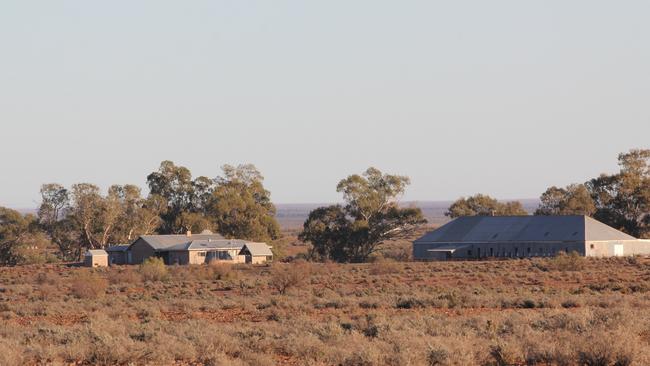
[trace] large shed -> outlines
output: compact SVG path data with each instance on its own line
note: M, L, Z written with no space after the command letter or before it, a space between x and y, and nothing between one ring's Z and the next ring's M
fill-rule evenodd
M413 242L413 255L415 260L432 260L463 259L493 257L536 257L553 256L560 252L569 252L574 251L584 256L609 256L650 255L650 241L637 239L587 216L472 216L458 218L427 234Z

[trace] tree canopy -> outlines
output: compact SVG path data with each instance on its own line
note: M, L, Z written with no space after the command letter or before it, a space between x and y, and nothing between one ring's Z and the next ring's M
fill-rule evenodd
M464 216L507 216L526 215L528 214L519 201L501 202L487 195L481 194L477 194L466 198L464 197L457 200L450 206L445 214L447 216L453 218Z
M229 238L238 238L256 241L268 241L278 239L280 235L279 225L275 217L276 209L271 200L269 191L264 188L262 175L253 164L236 166L226 165L222 168L224 174L216 179L216 187L213 192L207 209L207 213L221 234Z
M162 234L178 234L196 227L211 228L210 220L202 220L214 187L214 180L203 176L192 179L192 174L188 168L181 166L177 166L171 161L163 161L160 165L159 170L148 175L147 182L150 189L150 196L165 202L165 209L160 214L161 224L158 231Z
M50 243L46 236L39 230L36 222L36 218L32 215L23 215L17 211L0 206L0 265L14 265L19 264L44 262L47 258L47 250L50 245Z
M634 236L642 238L650 238L650 149L633 149L628 152L619 154L618 159L620 170L617 174L603 174L582 184L573 184L563 188L551 187L544 192L541 197L541 203L535 214L550 215L562 215L573 214L588 215L608 225Z
M313 254L321 259L330 259L341 262L362 262L367 260L370 255L380 250L382 244L389 240L408 237L418 227L427 222L419 208L400 208L396 199L401 196L410 182L409 177L385 174L375 168L370 168L361 175L352 175L340 181L336 191L342 193L346 204L321 207L311 211L303 226L303 230L299 236L301 240L311 243L313 247Z
M587 187L583 184L572 184L564 188L560 188L553 186L547 189L540 197L540 204L538 208L535 212L535 215L583 215L592 216L596 211L596 206Z

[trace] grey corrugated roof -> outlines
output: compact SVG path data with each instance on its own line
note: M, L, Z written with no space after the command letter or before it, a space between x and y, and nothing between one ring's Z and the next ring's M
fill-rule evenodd
M458 218L416 240L415 243L426 242L520 242L571 241L624 240L633 240L633 237L586 216L473 216Z
M110 246L105 249L108 252L120 252L125 251L128 249L129 245L113 245L115 246Z
M191 242L197 240L224 240L223 236L216 234L197 234L192 236L182 235L146 235L139 238L146 242L149 245L156 250L166 250L172 247L178 246L183 244L187 245Z
M87 256L107 256L108 254L105 250L101 249L89 249L91 250L87 250L85 254Z
M269 246L265 243L254 243L250 242L245 244L245 246L251 254L253 256L272 256L273 254ZM244 248L242 248L243 252Z
M191 242L187 249L190 250L213 249L241 249L247 242L243 240L236 240L195 240Z

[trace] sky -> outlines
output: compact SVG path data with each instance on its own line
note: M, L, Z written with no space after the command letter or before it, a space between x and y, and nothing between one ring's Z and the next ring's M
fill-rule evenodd
M91 182L105 189L112 184L137 184L146 188L146 177L165 159L187 167L196 175L217 176L223 164L253 163L260 169L276 203L321 203L341 200L335 188L340 179L373 166L385 172L408 175L412 182L403 200L450 200L480 192L504 199L538 197L549 186L583 182L599 174L617 171L617 155L632 148L650 148L650 1L497 1L361 1L214 0L204 1L115 1L7 0L0 3L0 206L26 208L38 206L40 184Z

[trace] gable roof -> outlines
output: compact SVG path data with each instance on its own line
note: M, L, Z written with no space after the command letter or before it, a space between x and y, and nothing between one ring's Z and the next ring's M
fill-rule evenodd
M139 237L138 240L142 240L155 250L166 250L171 247L190 243L196 240L224 240L223 236L216 234L198 234L190 236L182 235L144 235Z
M101 249L91 249L86 251L85 256L108 256L108 254L105 250Z
M129 247L129 245L114 245L106 248L104 249L108 252L121 252L126 251Z
M166 248L162 250L169 251L202 250L217 250L222 249L226 250L231 249L241 249L247 242L243 240L228 240L224 239L220 240L211 240L194 240L187 243L183 243Z
M249 253L253 256L273 256L273 254L269 246L265 243L256 243L250 242L245 244L243 248L241 250L242 252L246 250L247 249Z
M441 242L445 243L464 242L540 242L551 241L555 242L613 240L634 240L635 238L589 217L583 216L469 216L458 218L416 240L415 243Z

